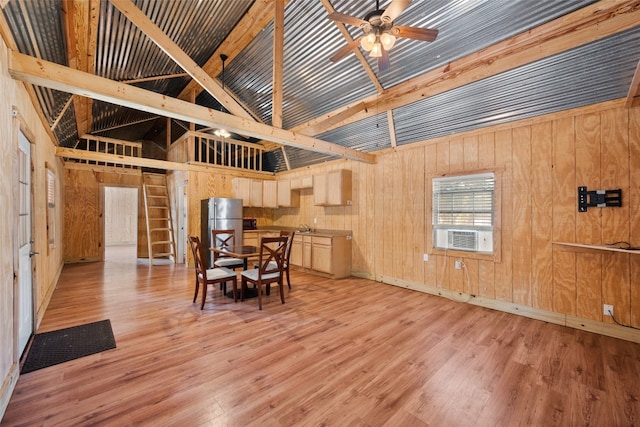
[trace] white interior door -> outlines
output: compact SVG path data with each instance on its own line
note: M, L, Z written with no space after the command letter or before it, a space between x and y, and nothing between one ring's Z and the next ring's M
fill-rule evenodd
M22 354L33 332L33 299L31 257L31 189L30 144L26 137L20 132L19 137L19 184L19 211L18 238L19 250L18 304L18 334L19 354Z

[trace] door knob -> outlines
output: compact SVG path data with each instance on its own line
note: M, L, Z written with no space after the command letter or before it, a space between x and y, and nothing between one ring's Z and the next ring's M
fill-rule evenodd
M29 254L30 257L33 257L34 255L38 255L39 253L40 252L30 251Z

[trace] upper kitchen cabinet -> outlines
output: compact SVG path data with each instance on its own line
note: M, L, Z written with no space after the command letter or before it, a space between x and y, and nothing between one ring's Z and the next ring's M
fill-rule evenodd
M291 190L309 189L313 188L313 176L303 176L299 177L296 177L291 179Z
M262 181L262 192L263 190L262 199L262 207L269 208L274 208L278 207L279 197L279 190L277 181Z
M351 171L346 169L341 169L328 172L329 173L322 175L315 175L313 179L313 186L314 204L324 206L333 206L350 205L352 197L352 178Z
M299 191L292 191L292 181L288 180L278 180L277 183L277 203L279 207L299 207L299 202L300 198Z
M247 178L242 178L238 177L232 180L232 198L238 198L243 200L243 207L250 207L251 185L251 179Z
M263 207L263 181L249 178L237 177L232 180L232 194L233 198L239 198L243 200L243 207ZM275 199L276 195L275 190L273 191L274 203L278 200Z

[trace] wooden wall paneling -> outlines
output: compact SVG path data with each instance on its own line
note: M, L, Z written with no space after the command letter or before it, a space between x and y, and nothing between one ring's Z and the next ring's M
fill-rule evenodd
M464 261L464 267L463 272L464 276L464 285L463 292L468 293L472 295L479 295L479 260L470 258L469 258Z
M512 155L513 181L512 187L513 191L512 217L513 223L512 247L513 255L513 302L531 307L531 260L532 256L531 181L531 129L528 125L514 129L512 133L513 137Z
M402 207L398 205L398 186L400 181L398 177L400 173L398 165L399 154L396 151L386 156L383 166L383 176L385 177L383 187L384 212L383 216L385 219L381 229L383 232L382 241L384 242L383 271L384 276L396 277L396 271L398 268L398 261L401 253L404 223L402 225L400 220Z
M362 241L363 234L361 228L364 217L363 212L360 211L360 207L365 205L362 199L365 197L362 192L365 184L362 179L362 168L360 168L360 162L354 162L351 169L352 173L352 193L353 203L351 211L352 231L352 240L351 244L352 250L352 271L363 272L365 263L364 259ZM356 220L359 216L363 220Z
M64 190L65 194L64 217L64 256L65 262L81 262L87 260L97 260L98 252L97 248L93 242L97 241L97 221L87 221L86 217L97 218L99 210L99 193L96 185L94 191L87 191L86 186L95 181L92 171L84 170L64 169Z
M495 264L493 261L479 260L478 265L478 295L486 298L495 299Z
M365 220L363 232L366 237L365 243L366 245L366 261L367 271L374 273L376 270L374 263L374 256L377 247L381 245L378 238L379 236L375 229L376 205L375 201L377 198L377 190L375 177L376 177L378 169L377 165L372 165L359 162L361 166L366 172L363 176L367 182L366 185L366 204L361 207L361 211L364 210L365 214Z
M424 205L425 190L424 161L424 149L421 147L413 150L406 150L402 152L401 174L402 180L400 185L405 191L399 192L402 198L402 204L401 221L405 224L404 229L405 234L402 244L401 262L402 267L401 276L396 276L417 283L423 283L424 276L422 255L424 251L425 230Z
M464 147L463 146L464 153L464 157L463 162L464 166L464 170L475 170L479 169L480 160L479 157L479 141L478 136L474 135L474 136L466 137L463 139Z
M626 205L630 208L630 243L635 247L640 246L640 203L640 106L629 110L629 119L630 187ZM631 318L630 322L633 327L640 327L640 256L630 256L631 300Z
M351 212L352 217L351 221L352 241L352 271L358 274L370 275L374 268L371 262L374 251L374 232L370 227L373 221L373 214L370 208L373 204L375 195L372 168L361 162L354 162L352 166L353 196L353 204Z
M576 185L585 186L590 190L599 190L601 185L600 172L601 148L600 115L591 113L575 116L575 148L576 170ZM578 316L596 320L602 320L602 254L577 252L576 257L576 312ZM588 209L587 212L579 212L576 216L576 241L581 243L594 244L602 244L601 229L601 209Z
M480 169L488 169L493 167L496 165L495 158L495 145L494 147L495 139L495 134L492 132L478 135L478 162L477 167Z
M495 298L495 288L494 261L479 260L478 265L478 295L493 299ZM478 160L477 169L487 169L494 168L496 164L495 159L494 132L478 135Z
M450 141L446 140L436 144L436 175L444 175L450 172ZM449 273L447 269L447 262L449 257L446 255L436 257L436 286L448 289L449 287Z
M554 121L553 174L553 241L575 242L576 236L575 227L577 207L577 191L575 175L575 156L574 119L570 117ZM553 255L554 293L554 311L574 315L576 314L576 253L556 250Z
M541 309L551 311L553 307L553 272L552 259L553 255L552 242L552 200L553 188L552 173L553 169L552 150L553 145L552 134L552 121L532 125L531 150L532 159L531 164L531 206L532 249L531 254L532 306Z
M378 160L374 177L375 194L373 207L374 213L372 227L373 232L376 234L376 244L373 258L375 278L379 278L385 274L385 267L384 262L387 251L385 247L385 240L386 234L384 228L386 220L386 198L385 193L387 189L385 183L388 182L386 169L389 167L388 162L389 156L385 156Z
M432 144L424 147L424 190L425 195L424 204L425 208L423 216L425 223L425 242L424 240L425 249L423 253L431 253L433 245L432 210L432 177L436 174L437 168L437 146ZM437 280L437 266L440 256L431 254L427 262L423 262L423 271L424 283L430 286L436 286Z
M449 173L468 171L467 163L477 163L477 159L467 161L467 157L466 149L469 148L469 156L472 156L473 148L472 150L473 142L468 143L464 138L455 138L450 140L449 146L450 150L449 155ZM451 257L447 266L449 271L449 289L459 292L467 292L466 274L463 269L455 270L455 260L463 261L463 257Z
M628 110L624 108L620 108L601 112L601 118L602 138L601 171L603 189L612 189L621 188L623 196L623 208L617 208L613 207L601 208L602 222L603 243L610 243L618 241L628 241L630 234L630 210L626 207L624 194L629 194L630 185L629 180L630 173L629 164L630 154L628 136L629 123L628 116ZM614 304L614 313L618 321L629 325L631 316L630 309L630 263L628 254L608 254L604 256L603 295L604 303ZM605 317L605 321L610 321L610 317Z
M449 142L449 159L448 172L452 173L455 172L461 172L465 170L464 155L464 149L465 147L463 138L452 138Z
M140 188L142 175L114 173L84 169L73 169L69 168L64 170L64 197L65 201L64 212L64 231L65 261L70 263L77 262L98 261L102 260L104 252L103 207L103 196L101 188L105 186L120 186ZM138 252L140 252L141 238L140 227L146 234L146 225L143 218L140 223L140 204L138 210ZM144 218L144 204L142 204L142 215ZM138 200L142 200L140 192ZM146 238L143 242L146 248Z
M495 264L495 298L501 301L512 302L512 261L513 257L512 252L513 225L512 212L512 178L513 174L512 167L512 133L510 129L496 132L494 141L495 147L495 156L496 166L504 170L500 175L502 181L497 183L501 188L501 198L502 202L500 207L501 215L501 261Z

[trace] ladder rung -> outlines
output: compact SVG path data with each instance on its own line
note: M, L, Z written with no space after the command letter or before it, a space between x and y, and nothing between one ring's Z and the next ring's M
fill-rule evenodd
M168 231L171 229L167 227L168 228L151 228L150 230L151 232L158 231Z
M146 183L144 184L148 187L159 188L165 188L165 185L158 184L154 184Z
M153 209L166 209L170 208L167 206L155 205L152 205L148 206L148 208Z
M152 255L153 258L157 257L168 256L173 256L173 253L156 253Z
M152 245L169 244L173 242L167 240L165 241L152 241L151 243Z

